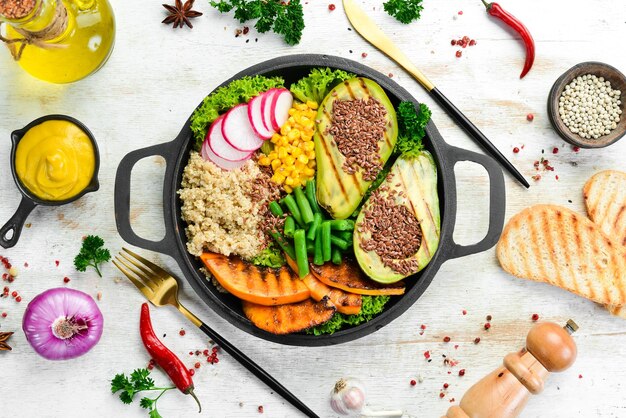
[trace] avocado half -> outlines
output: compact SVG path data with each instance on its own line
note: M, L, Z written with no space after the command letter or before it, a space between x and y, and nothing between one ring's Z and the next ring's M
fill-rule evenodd
M375 82L367 78L357 77L345 81L333 88L320 105L317 116L317 129L314 137L317 166L316 182L317 186L317 198L320 205L335 219L344 219L353 214L372 182L364 180L360 169L353 174L349 174L344 171L343 166L346 158L339 150L331 134L327 132L332 122L333 104L337 101L360 99L368 100L371 96L383 105L387 112L386 116L387 122L384 134L379 141L379 155L383 166L389 158L396 143L398 132L398 127L395 109L383 89Z
M416 218L420 224L422 232L422 240L418 251L407 259L414 258L417 262L417 269L405 275L399 273L384 265L380 256L374 251L364 251L360 244L362 240L371 239L371 233L359 227L364 223L364 214L375 204L373 199L369 199L364 205L358 216L354 230L353 241L354 252L361 269L372 279L381 283L394 283L423 269L429 262L438 248L440 237L440 216L439 201L437 191L437 171L432 155L426 151L421 151L416 157L399 157L389 171L394 175L386 179L380 186L386 185L389 190L379 192L388 195L393 189L397 192L394 197L396 204L405 206Z

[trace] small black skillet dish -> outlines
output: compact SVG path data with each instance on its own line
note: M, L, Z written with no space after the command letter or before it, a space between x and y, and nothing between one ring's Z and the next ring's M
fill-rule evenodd
M0 230L0 245L4 248L9 248L14 247L17 243L21 234L22 229L27 218L34 208L39 205L44 206L60 206L77 200L87 193L99 190L98 174L100 162L99 150L94 136L85 125L76 119L65 115L53 114L41 117L31 122L23 128L12 132L11 136L12 148L10 157L11 159L11 172L15 183L22 196L21 201L15 213ZM32 128L45 122L52 120L58 120L67 121L79 127L87 136L93 145L95 165L93 174L89 184L76 195L64 200L45 200L40 198L31 192L22 182L17 175L15 162L17 149L19 143L27 132Z

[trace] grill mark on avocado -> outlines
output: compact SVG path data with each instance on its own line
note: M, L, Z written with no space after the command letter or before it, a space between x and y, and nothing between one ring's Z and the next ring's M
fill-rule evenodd
M419 227L422 232L422 239L416 253L412 257L422 248L422 243L426 240L423 231L422 224L419 219L417 219L416 215L417 211L414 204L408 191L409 190L407 186L408 182L405 179L403 175L403 170L398 166L398 174L402 189L405 194L403 197L409 204L411 208L411 212L413 216L418 220ZM426 245L425 250L430 257L430 250ZM413 164L408 163L409 167L412 169Z
M429 199L422 193L422 197L425 205L426 206L430 224L436 227L437 223L433 217L433 212L429 203ZM417 170L413 164L409 164L410 168L413 170L414 178L422 178L425 176L419 176ZM429 256L434 253L432 249L428 247L428 241L425 236L422 228L423 238L426 242L426 248ZM418 157L419 159L418 161L423 172L425 171L421 160L422 157ZM440 237L440 231L435 227L434 229L435 233L438 238ZM421 221L420 223L420 229L421 227ZM429 169L431 167L426 167ZM436 251L436 247L434 250Z
M345 187L341 179L335 163L331 153L322 133L318 133L320 136L320 142L323 148L323 151L326 156L326 161L330 161L329 162L332 167L330 168L335 176L336 182L339 186L342 195L345 201L349 198ZM319 166L317 169L319 170Z

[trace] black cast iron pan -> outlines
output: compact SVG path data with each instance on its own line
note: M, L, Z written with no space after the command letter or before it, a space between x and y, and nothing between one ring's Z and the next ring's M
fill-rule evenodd
M11 133L12 148L11 153L11 170L14 181L22 196L21 201L15 213L0 230L0 245L4 248L10 248L16 245L19 239L24 224L27 218L34 208L39 205L46 206L58 206L70 203L80 198L87 193L97 191L99 188L98 176L100 161L98 146L94 136L86 126L76 119L67 115L54 114L41 117L31 122L22 129L16 130ZM44 200L35 195L22 183L17 174L15 164L16 153L18 144L27 132L32 128L42 123L51 120L62 120L70 122L77 126L85 133L92 143L94 151L95 165L94 172L89 184L75 196L61 201Z
M212 309L232 324L253 335L277 343L302 346L322 346L342 343L365 336L381 328L402 314L419 298L430 284L436 272L445 261L484 251L495 245L502 231L505 212L505 188L503 174L498 164L490 157L446 144L431 120L426 128L427 136L424 141L426 148L433 154L438 170L438 188L441 210L441 236L439 248L427 267L417 274L406 279L407 290L404 296L393 298L381 314L364 324L328 335L317 336L304 334L275 335L256 328L243 314L239 299L231 295L218 292L199 270L202 263L186 251L185 223L181 220L181 204L175 192L180 188L183 170L186 165L193 142L188 119L177 138L172 141L133 151L123 158L117 170L115 186L115 214L118 231L124 240L135 246L169 255L175 259L194 290ZM162 156L167 162L163 190L163 205L166 236L160 241L150 241L136 235L130 224L130 180L132 168L140 159L156 155ZM470 161L480 164L487 170L490 181L490 207L488 232L480 242L467 246L457 245L453 239L457 203L454 166L458 161ZM338 57L324 55L307 54L281 57L255 65L237 74L222 84L223 86L238 78L255 75L282 76L288 85L307 75L313 67L329 67L343 70L372 79L382 86L395 106L401 101L418 102L404 89L388 77L359 63Z

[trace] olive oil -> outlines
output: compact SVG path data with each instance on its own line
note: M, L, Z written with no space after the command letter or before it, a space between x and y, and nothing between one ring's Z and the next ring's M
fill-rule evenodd
M18 41L10 45L18 64L30 74L42 80L54 83L70 83L81 79L95 72L106 62L113 48L115 35L115 22L113 12L108 0L36 0L36 5L30 15L20 19L2 19L7 23L6 38ZM32 33L39 35L53 24L61 28L58 35L51 39L47 39L42 42L26 43L17 58L15 53L22 47L18 39L23 39ZM60 23L58 19L67 19Z

